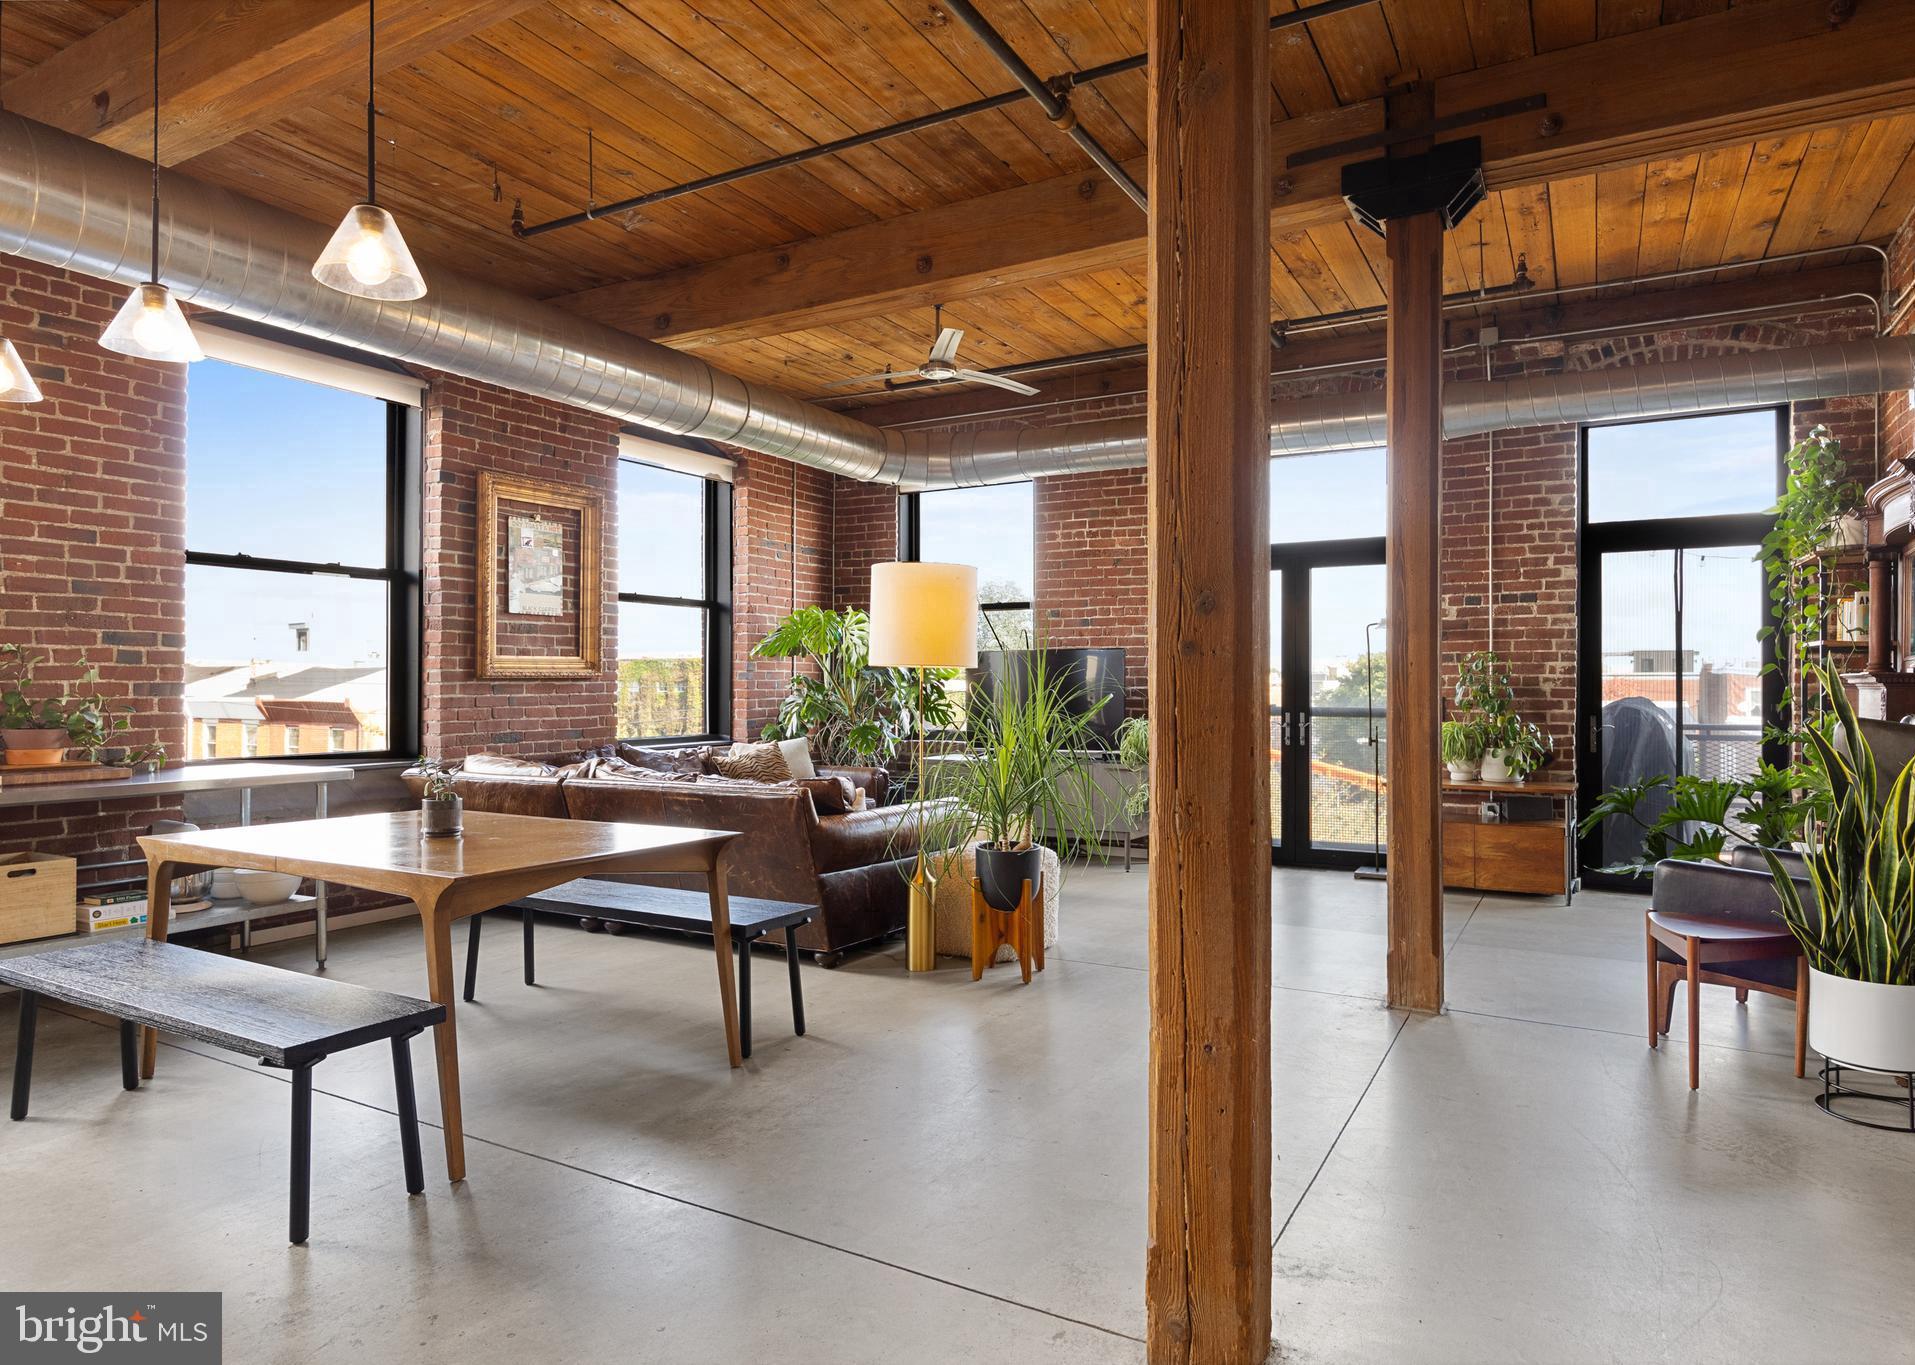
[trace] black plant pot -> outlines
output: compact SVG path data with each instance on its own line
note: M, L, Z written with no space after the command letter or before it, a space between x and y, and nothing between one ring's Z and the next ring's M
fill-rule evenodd
M1023 898L1023 882L1039 883L1042 873L1042 847L1034 844L1024 849L1002 849L985 842L976 848L976 865L981 893L991 908L1008 913L1016 910Z

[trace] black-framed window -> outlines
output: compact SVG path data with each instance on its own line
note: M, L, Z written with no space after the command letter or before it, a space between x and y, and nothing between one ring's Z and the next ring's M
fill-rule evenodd
M932 491L905 496L900 509L900 557L906 560L971 564L978 567L980 604L979 649L1024 648L1032 644L1035 573L1035 485L1028 481Z
M1789 429L1788 408L1761 409L1590 425L1581 429L1580 478L1583 492L1579 553L1578 775L1585 806L1610 789L1668 773L1732 780L1748 776L1760 761L1785 762L1788 750L1767 731L1783 696L1773 640L1762 633L1771 622L1760 545L1775 523L1771 510L1781 489ZM1593 870L1639 856L1640 829L1614 817L1580 841L1584 870L1597 884L1612 884ZM1647 819L1659 809L1653 798L1639 812Z
M621 457L618 475L618 616L617 731L622 738L647 741L718 736L729 732L731 633L731 487L725 482Z
M218 360L193 365L187 384L185 629L187 761L307 756L394 759L417 755L419 727L419 430L416 410L383 399ZM296 723L274 714L276 703L297 703Z

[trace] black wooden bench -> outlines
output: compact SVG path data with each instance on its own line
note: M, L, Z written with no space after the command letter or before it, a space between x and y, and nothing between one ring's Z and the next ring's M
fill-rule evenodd
M123 1087L130 1091L139 1088L138 1027L166 1029L292 1072L290 1242L307 1241L310 1195L312 1068L328 1055L382 1039L390 1039L407 1193L424 1190L409 1038L447 1017L442 1005L161 942L135 938L54 950L0 961L0 983L20 989L20 1008L11 1112L13 1121L27 1118L38 1002L42 996L119 1018Z
M706 892L638 885L588 878L573 881L512 903L520 911L523 929L523 978L526 985L534 984L533 912L537 911L585 920L709 934L712 928L709 898ZM750 960L752 943L774 930L787 929L786 951L795 1034L804 1035L805 1025L798 955L791 931L815 917L816 906L732 896L728 901L731 935L738 948L737 988L742 1055L751 1054L751 989ZM463 999L474 1000L482 915L470 919Z

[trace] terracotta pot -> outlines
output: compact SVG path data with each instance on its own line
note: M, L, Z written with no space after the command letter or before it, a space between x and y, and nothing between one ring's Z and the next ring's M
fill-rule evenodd
M8 765L40 765L55 764L62 761L69 746L69 735L64 729L0 729L0 744L5 752L0 755Z
M1809 1002L1809 1045L1817 1052L1840 1065L1900 1075L1915 1070L1915 986L1870 983L1829 975L1811 967Z
M1039 883L1042 875L1042 847L1034 844L1024 848L1001 849L984 842L976 848L976 864L981 893L987 903L995 909L1008 913L1016 910L1022 899L1024 882Z

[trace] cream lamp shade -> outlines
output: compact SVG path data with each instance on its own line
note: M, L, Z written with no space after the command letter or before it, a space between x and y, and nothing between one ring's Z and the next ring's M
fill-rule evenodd
M977 666L978 572L975 566L943 563L885 562L872 567L869 660L872 666L914 668L969 668Z

